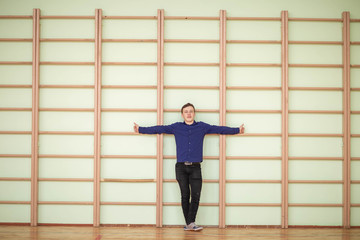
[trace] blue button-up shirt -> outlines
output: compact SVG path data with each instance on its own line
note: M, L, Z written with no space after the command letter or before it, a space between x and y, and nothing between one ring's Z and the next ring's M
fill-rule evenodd
M220 126L210 125L206 123L202 122L195 122L191 125L188 125L184 122L180 122L174 123L170 125L163 125L148 127L139 127L139 133L148 134L160 134L164 133L168 134L172 134L175 136L177 157L177 162L202 162L203 154L203 141L206 134L239 134L239 128L233 128L224 126Z

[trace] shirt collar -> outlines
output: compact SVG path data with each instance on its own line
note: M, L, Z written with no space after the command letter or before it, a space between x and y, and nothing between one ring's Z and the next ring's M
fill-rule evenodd
M197 124L198 123L194 120L193 124L189 125L185 123L185 121L182 123L187 126L192 126Z

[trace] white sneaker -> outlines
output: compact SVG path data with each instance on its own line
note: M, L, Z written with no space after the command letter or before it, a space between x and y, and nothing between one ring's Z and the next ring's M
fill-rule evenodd
M203 230L203 227L198 226L193 222L194 223L190 223L190 224L185 226L184 229L186 231L199 231Z

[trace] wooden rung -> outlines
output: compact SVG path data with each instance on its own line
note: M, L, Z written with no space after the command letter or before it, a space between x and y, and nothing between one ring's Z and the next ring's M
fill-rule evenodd
M32 85L28 85L12 84L2 84L1 83L0 88L32 88Z
M0 154L0 157L3 158L31 158L31 154Z
M32 134L32 132L30 131L0 131L0 134L14 134L19 135L26 134L24 135L28 134Z
M95 180L91 178L85 178L87 179L83 178L38 178L38 181L56 182L92 182Z
M340 22L344 21L340 18L288 18L289 21L312 21L317 22L315 21L330 22Z
M226 20L234 20L251 21L281 21L281 18L275 17L227 17Z
M73 62L67 61L69 62L61 61L63 62L59 61L42 61L41 63L40 61L40 65L95 65L95 62Z
M110 158L127 159L155 159L158 157L155 155L102 155L99 157L106 159Z
M200 203L200 206L212 206L216 207L219 206L219 203Z
M32 108L0 108L0 111L32 111Z
M280 160L283 158L280 156L226 156L226 160Z
M157 20L157 16L102 16L102 19L106 20L109 19L131 19L146 20L144 19L153 20Z
M14 177L2 177L1 176L0 181L31 181L31 178L22 178L18 177L20 178Z
M225 111L228 113L245 113L258 114L256 113L265 114L273 114L277 113L276 114L280 113L281 115L282 111L280 110L249 110L251 109L247 110L233 109L229 109Z
M292 160L316 160L333 161L343 161L343 158L341 157L303 157L299 156L301 157L290 157L287 159Z
M0 61L0 65L32 65L32 62L28 61Z
M0 19L31 19L34 17L30 15L31 16L25 15L0 15Z
M44 135L94 135L94 132L88 131L39 131L39 134Z
M308 133L291 133L287 136L292 137L343 137L343 134L324 134Z
M110 88L115 89L157 89L157 86L153 85L102 85L101 87L104 89L112 89Z
M132 132L101 132L101 135L127 135L125 136L130 135L138 135L138 133Z
M9 205L14 204L22 204L26 205L27 204L31 204L31 202L29 201L0 201L0 204L11 204Z
M113 182L130 183L151 183L156 182L156 179L113 179L107 178L105 179L103 178L99 181L104 182Z
M91 159L94 158L94 155L72 155L56 154L39 154L38 157L41 158L87 158Z
M230 135L226 137L280 137L283 135L280 133L245 133L243 134Z
M287 112L294 114L343 114L343 111L324 110L290 110Z
M46 16L42 15L41 17L40 15L40 19L95 19L95 16L55 16L57 15L50 16Z
M226 180L226 183L281 183L281 180Z
M156 43L157 41L157 39L102 39L102 42L138 42L136 43L141 42L149 42Z
M77 201L39 201L38 204L45 205L93 205L93 202Z
M204 181L203 179L204 183L219 183L219 180L215 179L204 179Z
M144 206L153 206L157 204L154 202L100 202L100 205L127 205Z
M30 15L31 16L27 15L0 15L0 19L31 19L34 17Z
M227 40L226 43L231 44L281 44L281 41L279 40Z
M226 66L231 67L281 67L281 64L277 63L227 63Z
M289 203L288 206L291 207L343 207L343 204L322 204L318 203L320 204L304 203Z
M31 42L34 40L31 38L0 38L0 42Z
M289 64L289 67L294 67L311 68L343 68L343 65L341 64Z
M39 111L46 111L63 112L94 112L94 109L92 108L40 108Z
M341 41L289 41L289 44L303 44L320 45L341 45L344 43Z
M226 206L231 207L281 207L281 203L226 203Z
M297 184L343 184L344 182L345 181L339 180L340 181L336 180L289 180L288 183Z
M219 66L219 63L202 63L198 62L200 63L190 62L165 62L164 65L167 66Z
M178 85L174 86L176 85L169 86L171 85L166 85L168 86L164 86L164 89L187 89L196 90L200 89L207 90L218 90L219 88L219 86L187 86L183 85L185 86Z
M133 65L136 66L140 65L149 66L155 66L158 64L155 62L102 62L102 65L131 65L129 66Z
M42 38L38 41L43 42L95 42L95 39L81 38Z
M94 88L94 85L39 85L40 88Z
M228 90L281 90L281 87L264 87L258 86L260 87L254 86L229 86L225 88Z
M220 18L218 17L209 17L193 16L165 16L164 19L167 20L220 20Z
M157 112L157 109L142 109L138 108L140 109L126 108L102 108L101 111L104 112Z
M290 87L287 89L291 90L304 91L343 91L343 88L339 88L325 87Z
M219 40L200 39L165 39L164 42L167 43L219 43Z

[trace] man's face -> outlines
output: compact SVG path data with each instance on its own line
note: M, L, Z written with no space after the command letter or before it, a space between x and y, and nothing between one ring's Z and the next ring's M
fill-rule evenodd
M195 115L195 111L193 107L191 106L187 106L189 107L184 108L182 114L183 120L184 118L185 123L190 124L192 124L194 121Z

